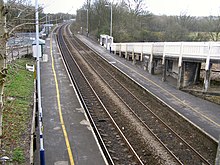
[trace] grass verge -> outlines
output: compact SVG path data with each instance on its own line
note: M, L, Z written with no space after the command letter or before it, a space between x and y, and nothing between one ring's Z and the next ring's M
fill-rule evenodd
M15 61L8 65L8 70L7 79L5 84L4 97L5 98L3 110L3 131L2 144L0 154L0 156L8 156L13 163L14 164L28 164L29 160L29 155L30 133L30 128L32 113L34 82L34 76L32 72L26 70L26 64L34 64L34 60L30 58L22 58Z

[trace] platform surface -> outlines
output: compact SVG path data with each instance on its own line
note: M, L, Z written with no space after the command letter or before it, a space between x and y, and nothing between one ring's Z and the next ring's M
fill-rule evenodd
M71 164L70 159L68 147L66 147L66 141L69 141L70 145L70 149L72 153L72 157L75 165L102 165L106 164L99 146L83 109L79 101L75 91L64 66L61 56L57 48L57 45L54 39L48 38L47 37L46 42L44 56L42 59L40 66L41 74L42 107L43 111L43 123L44 127L43 134L44 139L45 159L46 164L51 165L67 165ZM64 121L64 126L68 135L64 136L63 129L60 118L61 118L61 113L60 115L59 110L62 112L62 116ZM58 85L60 97L60 110L57 97L58 98L56 87L56 83ZM55 80L54 73L56 74L57 82ZM55 72L53 71L52 66L54 66ZM52 57L54 61L54 65L52 62Z

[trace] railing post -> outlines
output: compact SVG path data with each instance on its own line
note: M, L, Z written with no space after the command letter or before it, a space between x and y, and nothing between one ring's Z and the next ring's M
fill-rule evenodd
M210 42L209 45L209 49L206 60L205 72L204 83L203 92L206 93L208 89L210 81L210 67L211 69L210 60L211 51L212 47Z
M125 50L125 58L126 60L128 56L127 49L127 44L125 44L126 49Z
M164 42L163 51L162 66L163 65L165 64L165 54L166 56L165 52L166 46L166 42Z
M119 44L119 57L121 57L121 44Z
M181 82L182 84L182 63L183 49L183 42L181 42L180 49L180 55L178 61L178 72L177 85L177 89L180 89L182 85Z
M141 55L140 60L142 63L143 59L143 45L142 43L141 50Z
M136 61L134 50L134 49L133 47L132 54L133 65L135 65Z
M167 63L165 55L166 55L165 52L166 47L166 43L164 41L163 53L162 62L162 66L163 70L162 68L163 72L162 81L166 81L166 77L167 67Z
M152 74L153 62L153 42L151 45L151 51L149 63L148 70L150 74Z

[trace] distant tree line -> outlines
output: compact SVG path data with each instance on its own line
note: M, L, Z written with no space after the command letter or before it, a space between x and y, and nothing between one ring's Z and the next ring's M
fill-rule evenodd
M147 10L147 6L145 5L144 0L122 0L121 2L113 3L112 9L113 19L113 37L116 42L133 41L141 42L144 41L152 42L161 41L216 41L220 40L220 16L195 17L183 12L176 16L156 15ZM87 32L87 14L88 16L88 30L89 34L97 37L98 38L100 34L109 34L110 24L110 7L111 3L107 0L94 0L91 4L91 0L87 0L83 7L77 11L76 20L76 30Z

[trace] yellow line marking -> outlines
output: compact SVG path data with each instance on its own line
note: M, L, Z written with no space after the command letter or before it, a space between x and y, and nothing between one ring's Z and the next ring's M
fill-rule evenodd
M52 63L52 68L54 76L55 83L56 87L57 99L58 109L60 120L61 125L62 127L63 133L65 140L66 146L68 153L69 157L70 165L74 165L74 161L71 148L70 145L67 132L65 126L64 120L63 119L62 110L60 102L60 94L57 78L54 64L54 60L52 50L52 42L53 32L51 33L50 46L50 52Z
M134 72L146 80L152 83L156 86L169 94L181 103L186 106L187 106L195 112L199 114L203 117L209 121L213 123L217 126L220 127L220 124L214 121L205 115L201 113L197 110L195 109L191 106L184 102L174 95L157 84L153 81L147 78L143 75L132 69L133 73ZM130 68L126 65L122 63L116 59L115 60L117 61L127 68L130 69L132 68Z

